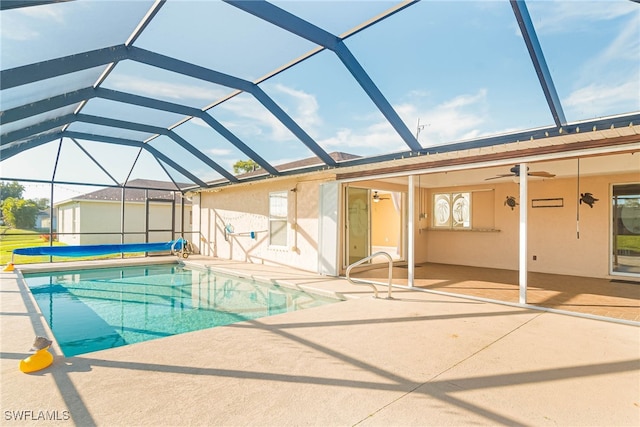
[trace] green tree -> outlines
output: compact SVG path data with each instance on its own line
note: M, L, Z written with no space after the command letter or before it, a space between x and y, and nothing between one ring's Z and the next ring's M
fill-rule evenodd
M4 200L8 198L22 199L22 196L25 189L22 185L15 181L10 183L0 182L0 206Z
M37 206L39 210L46 210L50 208L49 199L47 198L34 198L36 199L31 199Z
M35 229L36 217L39 210L37 205L33 201L9 197L4 200L2 206L2 212L5 223L15 228L24 229Z
M233 165L234 173L238 174L239 173L245 173L255 171L255 170L260 168L260 166L254 161L250 159L245 161L244 160L240 160L238 161Z

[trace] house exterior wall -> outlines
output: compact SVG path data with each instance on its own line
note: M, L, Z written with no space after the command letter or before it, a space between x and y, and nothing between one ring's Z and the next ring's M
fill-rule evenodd
M311 181L282 180L262 181L249 185L222 189L216 192L202 192L199 199L200 205L197 215L202 238L194 242L202 255L262 264L283 264L310 271L318 271L318 244L320 184L327 179L319 178ZM269 193L283 191L287 193L287 247L269 246ZM225 233L225 227L229 224L233 227L233 233ZM250 232L255 232L255 238L251 237ZM194 197L193 202L198 202Z
M49 229L51 224L51 219L48 213L43 212L39 212L36 217L35 228L38 229Z
M92 201L72 201L58 205L59 226L57 231L59 241L69 245L92 244L121 244L121 229L122 206L120 202ZM137 233L125 235L125 243L137 243L145 241L146 208L144 203L126 202L125 207L125 233ZM149 229L171 229L171 203L150 203L150 210ZM158 242L172 240L171 232L156 232L150 233L149 240ZM180 232L181 211L180 206L176 204L176 231ZM192 226L187 219L184 226L186 232L191 232ZM192 207L186 207L185 215L186 217ZM100 234L75 234L77 233L102 233Z
M213 192L204 192L199 195L201 207L195 213L202 234L197 244L202 255L256 263L288 265L310 271L318 271L318 250L320 185L331 180L325 178L296 183L295 179L285 180L261 181L250 185L229 187ZM523 206L518 204L513 210L504 203L508 196L514 196L519 203L519 184L511 181L501 183L493 182L472 186L432 188L416 191L414 231L416 263L429 262L517 270L519 251L519 211ZM530 179L528 189L528 267L529 271L603 278L609 276L610 229L611 215L610 209L611 185L640 181L640 173L580 177L580 191L593 193L598 200L591 209L587 204L580 205L576 179ZM437 230L432 227L432 194L441 192L472 192L472 230ZM269 247L268 236L269 192L288 191L288 244L286 248ZM562 199L562 207L532 207L532 199ZM338 242L344 242L344 213L339 213ZM333 250L337 251L341 266L339 270L343 273L344 245L340 243ZM383 232L372 230L373 244L385 238ZM375 181L364 181L349 185L377 188ZM399 185L387 185L387 190L406 192L406 187ZM234 233L225 235L226 224L232 224ZM256 232L256 239L251 238L250 231ZM578 239L578 209L580 234ZM384 217L384 212L376 212L380 217ZM427 218L420 218L420 213L425 213Z

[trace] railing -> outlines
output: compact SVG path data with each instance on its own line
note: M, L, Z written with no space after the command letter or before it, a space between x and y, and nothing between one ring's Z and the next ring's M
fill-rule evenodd
M360 285L365 285L373 287L374 292L374 297L378 299L378 292L377 288L373 282L359 279L357 282L350 278L350 273L353 268L362 264L377 256L385 256L388 261L388 294L387 299L392 299L391 293L392 291L392 274L393 262L392 258L388 253L384 252L376 252L348 266L346 270L346 278L351 284Z

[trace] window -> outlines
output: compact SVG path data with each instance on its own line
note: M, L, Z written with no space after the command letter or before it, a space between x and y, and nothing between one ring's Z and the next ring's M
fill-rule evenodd
M433 227L438 228L465 229L471 228L471 201L470 192L464 193L435 193L434 197L432 219L433 217Z
M288 199L288 193L284 191L282 192L274 192L269 194L269 246L277 246L288 247L287 234Z

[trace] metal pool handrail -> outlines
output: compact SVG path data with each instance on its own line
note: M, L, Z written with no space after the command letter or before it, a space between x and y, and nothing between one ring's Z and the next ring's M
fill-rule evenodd
M392 288L391 284L392 280L392 274L393 262L392 258L388 253L384 252L376 252L348 266L346 270L346 278L351 284L360 285L367 285L372 287L374 291L374 297L378 299L378 291L376 287L372 281L367 281L359 279L357 282L350 278L350 273L353 268L377 256L385 256L388 261L388 294L387 299L392 299L391 292L392 292Z

